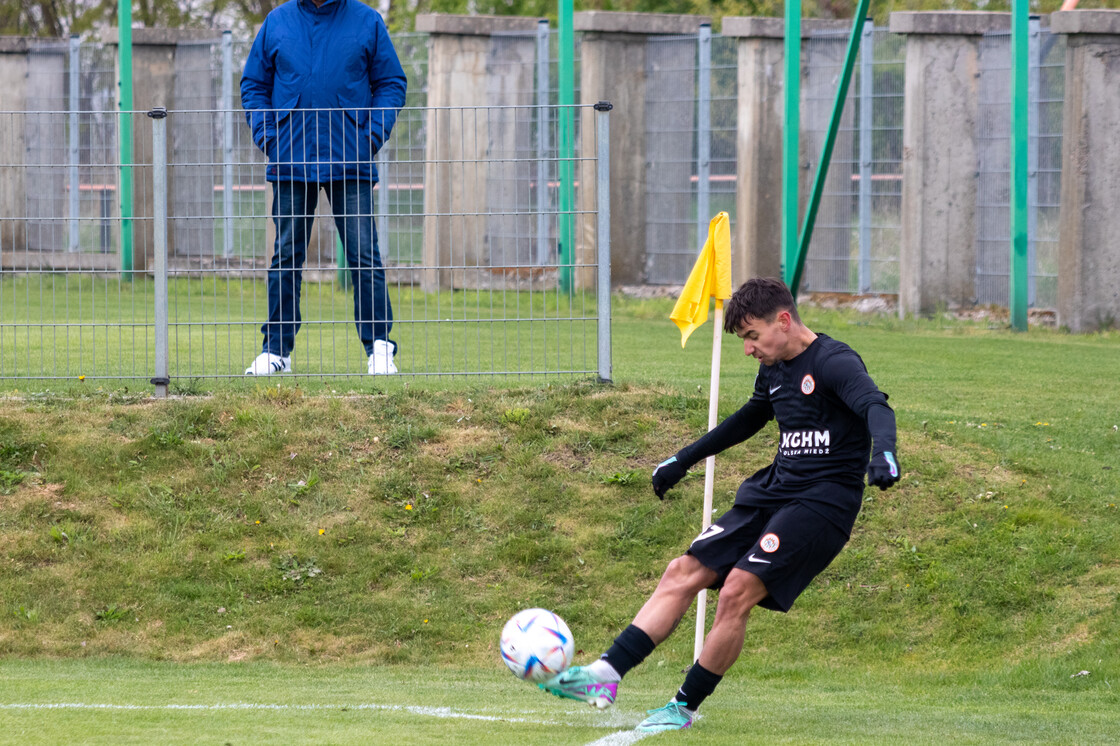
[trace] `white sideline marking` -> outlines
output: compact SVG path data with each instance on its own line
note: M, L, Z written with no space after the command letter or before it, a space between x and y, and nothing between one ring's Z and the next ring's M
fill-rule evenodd
M256 710L274 711L293 710L303 711L312 710L368 710L399 711L422 716L501 722L525 722L534 723L539 721L522 718L490 716L461 712L446 708L394 705L363 704L347 705L299 705L244 703L208 704L176 704L154 705L80 703L0 703L0 709L19 710L47 710L70 709L137 711L160 710L185 711Z
M556 726L602 728L615 728L621 725L617 718L597 723L578 723L525 717L495 716L456 711L450 708L400 705L364 704L294 704L240 703L198 704L172 704L154 705L63 702L59 703L0 703L0 710L94 710L117 711L186 711L191 712L226 711L317 711L340 710L403 712L420 716L494 722L526 723ZM624 746L633 740L603 740L593 742L605 746ZM612 734L609 738L619 734Z
M634 730L625 730L613 733L589 743L585 746L628 746L651 734L651 732Z

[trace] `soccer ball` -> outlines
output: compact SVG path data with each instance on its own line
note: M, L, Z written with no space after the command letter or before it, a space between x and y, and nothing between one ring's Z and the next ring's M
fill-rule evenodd
M507 622L502 630L500 644L502 660L517 677L530 682L544 682L568 668L572 661L574 653L574 640L568 627L562 619L553 612L538 608L531 608L520 611Z

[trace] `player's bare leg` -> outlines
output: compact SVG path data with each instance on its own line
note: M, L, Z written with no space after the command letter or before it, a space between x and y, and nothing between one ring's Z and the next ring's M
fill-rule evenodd
M703 566L693 556L685 555L672 561L663 575L654 593L638 614L631 626L620 635L612 649L619 645L619 641L627 636L645 638L645 652L630 663L635 663L671 634L700 590L709 586L717 577L715 572ZM587 666L575 666L540 684L540 688L556 696L585 702L599 709L610 707L617 697L618 684L628 667L615 668L610 659L611 649L604 657Z
M660 644L673 632L700 591L710 586L717 578L716 572L704 566L693 555L684 555L673 560L663 574L655 591L635 617L633 624L644 631L655 643Z
M722 676L728 671L741 653L745 637L745 626L752 609L769 594L759 576L736 568L732 570L720 591L713 626L706 638L699 662L707 670Z
M745 626L753 607L769 594L760 579L751 573L733 568L721 589L713 627L707 637L699 660L689 671L684 683L672 700L664 707L649 711L647 718L638 725L638 730L645 732L656 732L689 728L695 720L697 708L713 690L741 653L745 636Z

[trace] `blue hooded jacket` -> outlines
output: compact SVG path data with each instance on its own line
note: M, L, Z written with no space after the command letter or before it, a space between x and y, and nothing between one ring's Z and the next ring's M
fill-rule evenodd
M373 157L388 138L405 98L407 80L380 14L357 0L328 0L319 8L309 0L290 0L268 14L247 58L241 84L242 104L256 145L268 156L267 181L323 182L354 178L378 179Z

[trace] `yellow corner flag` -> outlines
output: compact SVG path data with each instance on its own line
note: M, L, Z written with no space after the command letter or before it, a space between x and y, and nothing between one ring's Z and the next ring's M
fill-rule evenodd
M708 320L709 299L715 297L718 304L732 296L731 273L729 217L726 212L721 212L710 221L708 237L690 274L670 317L681 330L683 348L690 334Z

